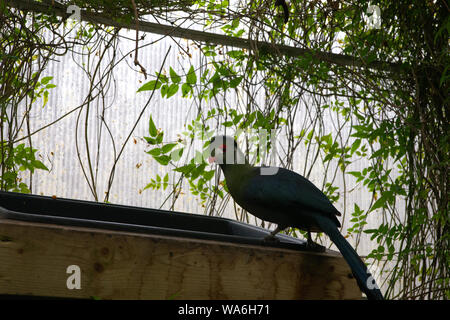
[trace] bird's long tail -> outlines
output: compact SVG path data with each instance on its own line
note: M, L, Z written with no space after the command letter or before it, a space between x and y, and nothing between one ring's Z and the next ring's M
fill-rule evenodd
M350 267L355 278L361 290L366 294L368 299L373 300L384 300L383 295L376 284L374 279L367 269L367 267L353 248L349 243L342 235L334 223L328 219L317 219L321 228L329 237L337 247Z

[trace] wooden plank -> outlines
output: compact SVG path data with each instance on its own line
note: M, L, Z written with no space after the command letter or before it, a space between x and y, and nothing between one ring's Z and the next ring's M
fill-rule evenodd
M0 294L14 294L61 297L115 299L360 299L361 294L355 280L350 277L350 269L339 254L331 251L324 253L314 253L220 242L93 229L24 222L0 219ZM66 272L68 265L78 265L81 270L81 289L69 290L65 284L69 276Z

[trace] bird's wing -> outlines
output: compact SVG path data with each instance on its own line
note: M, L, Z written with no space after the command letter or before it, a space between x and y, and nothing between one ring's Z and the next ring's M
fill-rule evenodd
M340 214L330 201L315 185L305 178L294 172L280 167L275 175L261 175L258 168L254 168L254 172L250 178L244 184L242 192L244 197L247 201L257 203L266 206L271 207L275 205L290 208L302 208L322 214L330 217L334 217Z

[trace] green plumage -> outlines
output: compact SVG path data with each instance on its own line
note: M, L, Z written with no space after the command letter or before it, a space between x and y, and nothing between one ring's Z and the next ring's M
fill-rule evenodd
M237 203L246 210L264 220L278 224L285 227L290 226L313 232L319 232L321 231L315 220L315 215L321 215L328 218L333 221L337 228L341 226L336 217L340 213L323 193L308 180L302 176L296 173L283 168L276 168L278 169L275 175L261 175L261 167L252 167L248 165L232 165L232 169L228 165L223 169L227 183L228 190Z

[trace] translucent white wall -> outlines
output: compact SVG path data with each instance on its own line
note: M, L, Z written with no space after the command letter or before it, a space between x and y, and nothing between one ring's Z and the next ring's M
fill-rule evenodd
M187 120L195 116L197 106L193 105L192 99L182 98L180 92L168 100L161 97L157 91L131 136L116 167L115 177L109 202L140 207L159 208L170 191L156 190L142 190L157 173L162 177L167 173L171 174L170 166L162 166L145 153L148 147L141 137L148 136L148 120L151 114L158 128L162 128L165 133L164 142L175 141ZM62 120L33 136L34 147L38 149L43 161L51 171L47 172L38 169L33 177L33 193L42 195L87 200L94 200L93 196L87 184L79 163L75 145L76 132L75 127L80 110L76 110ZM104 116L116 143L116 152L118 152L133 126L152 91L136 93L137 89L147 81L144 77L133 64L134 54L130 55L136 44L132 41L121 39L116 60L126 56L115 68L113 86L104 98L95 100L90 106L90 119L87 131L91 154L96 154L101 106L103 100L107 107ZM58 87L51 90L48 103L44 108L34 107L32 117L32 132L52 122L81 104L89 90L89 82L86 76L76 64L71 54L67 54L50 63L43 76L54 76L53 82ZM181 75L183 66L186 72L190 65L198 66L199 54L194 45L190 47L191 59L180 54L180 50L172 39L168 38L139 50L139 61L152 76L161 66L168 47L172 47L164 68L168 74L170 65ZM345 183L346 188L354 190L347 194L344 208L344 194L335 206L345 214L344 234L356 202L362 210L368 208L372 200L370 194L362 191L361 186L355 187L355 179L348 175L338 175L334 183L342 191ZM103 200L110 172L113 165L113 150L107 130L103 128L100 139L101 143L97 186L99 201ZM184 191L173 210L194 213L203 213L204 209L188 191L189 186L184 184ZM309 178L321 189L325 170L321 165L316 165ZM84 120L81 120L78 132L82 160L86 160L84 129ZM294 162L294 169L303 174L304 149L300 148ZM366 255L373 248L368 245L366 234L363 234L357 251ZM369 226L377 227L379 223L376 213L368 216ZM367 163L360 161L352 164L348 171L361 170ZM330 115L325 112L325 119L329 119L326 133L334 131ZM143 44L161 38L147 33ZM134 31L120 33L132 39L136 36ZM234 214L231 205L226 216L233 218ZM181 45L186 48L187 40L179 40ZM84 119L86 115L85 110L81 114L80 119ZM350 237L349 241L355 243L355 238ZM79 56L74 59L81 63ZM92 163L98 161L94 156ZM163 208L169 208L168 203Z

